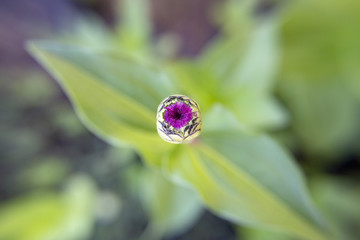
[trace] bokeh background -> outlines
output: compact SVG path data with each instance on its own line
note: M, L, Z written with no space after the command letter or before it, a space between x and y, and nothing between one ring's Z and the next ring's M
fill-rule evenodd
M90 133L78 120L68 100L54 81L27 53L24 47L25 40L45 38L65 38L72 35L86 36L88 24L95 19L98 27L112 31L121 17L121 0L0 0L0 240L62 239L146 239L151 214L144 200L146 193L142 186L143 169L141 159L129 149L114 149ZM360 239L360 19L360 5L356 0L336 1L307 1L289 6L291 1L280 1L262 0L255 14L271 14L274 9L282 9L279 34L281 54L281 65L277 74L277 83L274 94L284 106L289 116L289 122L280 128L267 130L276 139L290 149L304 171L315 201L326 217L341 232L345 232L345 239ZM203 50L207 43L220 33L212 18L225 0L148 0L154 28L154 42L166 33L167 39L176 50L172 57L194 57ZM180 231L156 237L163 239L207 239L211 240L244 239L271 239L273 234L237 226L219 218L206 210L202 211ZM166 196L158 196L160 202Z

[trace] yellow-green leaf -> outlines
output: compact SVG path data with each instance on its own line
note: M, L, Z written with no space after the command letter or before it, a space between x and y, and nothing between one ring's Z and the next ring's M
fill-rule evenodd
M165 170L177 181L181 180L185 184L195 189L200 195L207 206L221 216L235 223L281 231L305 239L329 239L325 232L324 224L310 200L305 185L303 177L291 158L284 150L268 137L249 133L242 127L238 125L236 119L228 112L218 105L204 120L205 130L199 141L192 144L179 146L168 156L168 160L164 164ZM222 120L223 126L215 124Z
M85 48L74 47L57 43L43 42L29 43L28 47L33 56L54 76L69 97L83 123L94 132L110 143L116 145L129 145L141 151L145 157L159 160L161 155L170 146L160 139L156 131L156 109L161 100L175 91L169 79L161 72L154 68L143 63L121 55L92 50Z

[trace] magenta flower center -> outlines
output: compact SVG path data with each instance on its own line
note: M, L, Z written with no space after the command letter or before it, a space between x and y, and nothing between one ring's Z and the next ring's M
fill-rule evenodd
M192 109L186 104L182 102L177 102L175 103L170 105L166 107L165 108L164 119L168 124L172 126L176 129L179 129L185 126L192 120L193 116Z

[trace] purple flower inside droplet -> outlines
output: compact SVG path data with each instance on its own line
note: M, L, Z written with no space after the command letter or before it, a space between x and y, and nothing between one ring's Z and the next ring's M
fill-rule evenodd
M182 102L177 102L175 103L170 105L166 107L165 108L164 119L167 123L175 128L175 129L179 129L185 126L192 120L193 116L192 109L186 104Z

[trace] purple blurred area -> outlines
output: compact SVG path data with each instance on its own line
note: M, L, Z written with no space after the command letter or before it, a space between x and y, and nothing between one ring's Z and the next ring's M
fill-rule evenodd
M75 10L68 0L35 0L31 1L23 0L1 0L0 5L0 67L9 70L27 66L29 65L30 59L29 55L25 52L24 45L24 41L28 39L44 37L51 33L58 31L70 24L75 14Z
M115 0L109 0L98 1L74 0L1 0L0 5L0 68L9 70L29 66L32 61L24 48L24 41L28 39L35 39L45 37L60 32L65 29L71 28L72 24L76 19L77 15L89 12L97 14L110 26L115 22L116 16L114 11L115 7ZM210 23L209 14L211 7L223 1L224 0L151 0L152 17L155 24L155 35L166 32L172 32L179 35L182 43L180 51L180 54L190 56L198 53L207 41L216 34L216 30Z
M152 0L153 12L153 17L157 33L174 32L180 36L182 44L180 54L188 56L192 56L198 53L204 46L207 41L216 34L216 30L210 20L211 12L211 8L224 1L222 0L174 0L170 1L166 0Z

